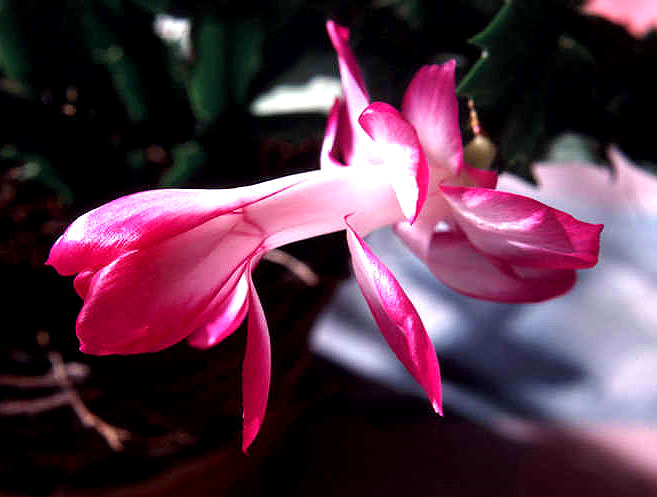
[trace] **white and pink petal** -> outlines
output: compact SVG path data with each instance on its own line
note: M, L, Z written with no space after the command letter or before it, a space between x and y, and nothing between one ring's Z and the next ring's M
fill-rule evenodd
M425 66L420 69L409 85L404 96L402 106L402 115L415 127L421 144L429 161L433 173L439 180L450 175L455 176L459 174L463 160L463 151L458 116L458 103L456 98L454 78L455 61L451 60L445 64Z
M397 357L425 391L435 411L442 414L442 400L440 372L435 350L432 343L416 310L397 281L387 267L374 255L361 237L347 224L347 238L356 279L376 322L387 342Z
M570 290L576 281L576 274L574 270L564 269L555 270L517 267L482 253L475 248L464 234L458 231L440 231L432 235L423 258L434 275L447 286L462 294L481 299L499 302L516 303L538 302L559 296Z
M337 24L330 19L326 24L326 28L330 39L334 48L337 53L342 84L347 107L351 122L355 124L360 114L370 102L363 75L357 61L349 44L350 33L348 28Z
M482 188L455 187L443 185L440 188L449 205L457 224L471 242L479 251L514 265L535 267L549 269L578 269L591 267L597 263L600 234L603 226L579 221L568 214L550 207L535 200L515 194Z
M394 189L403 213L410 223L414 222L423 206L427 196L429 184L429 167L416 133L412 126L406 121L396 109L385 103L375 102L365 109L359 119L361 126L374 142L376 153L375 157L379 166L384 168L382 172L389 176L391 185Z

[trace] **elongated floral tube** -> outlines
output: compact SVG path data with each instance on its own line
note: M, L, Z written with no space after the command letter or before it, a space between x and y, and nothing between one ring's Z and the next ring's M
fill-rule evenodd
M365 170L337 169L329 171L314 171L235 190L156 190L123 197L90 212L76 220L53 246L47 262L62 274L78 274L77 288L85 302L77 322L77 330L83 351L96 354L153 352L167 347L187 337L201 327L232 314L238 321L247 295L242 288L248 262L265 251L294 241L344 229L344 217L349 215L361 234L404 218L394 192L386 178Z

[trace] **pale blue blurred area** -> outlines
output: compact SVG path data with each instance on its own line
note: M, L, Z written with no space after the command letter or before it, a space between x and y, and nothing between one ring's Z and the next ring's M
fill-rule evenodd
M443 286L388 228L376 232L366 239L373 252L385 262L398 279L417 309L436 347L443 369L445 411L493 425L509 416L565 422L601 421L657 424L657 217L648 213L580 203L571 198L557 196L534 196L585 221L605 224L599 264L593 269L580 271L576 287L568 295L540 304L514 305L485 302L462 296ZM340 288L333 302L318 320L314 329L311 346L316 353L354 373L379 382L401 393L425 396L420 388L396 359L381 336L355 281L351 279Z

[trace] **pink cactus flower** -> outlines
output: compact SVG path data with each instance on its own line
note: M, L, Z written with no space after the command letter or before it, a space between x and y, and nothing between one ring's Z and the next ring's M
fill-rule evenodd
M593 15L603 17L626 28L632 35L638 38L644 36L651 30L657 29L657 3L653 0L587 0L583 8L583 12Z
M413 78L403 98L401 118L413 127L427 159L429 170L426 192L419 197L427 201L416 216L406 216L412 222L402 221L395 225L396 232L415 254L419 256L443 283L461 293L478 298L502 302L535 302L555 297L571 289L576 279L575 270L592 267L597 261L601 226L580 222L569 215L526 197L494 190L497 180L495 172L476 169L464 163L454 83L455 62L440 65L424 66ZM322 152L322 167L369 167L377 162L376 155L385 149L372 134L372 114L382 119L397 112L386 104L370 103L361 71L348 44L349 31L329 21L327 26L331 40L338 54L345 99L336 102L329 116L329 124ZM395 158L394 151L386 152L386 157ZM423 172L417 176L425 184Z
M407 91L401 113L385 103L369 103L361 72L349 47L347 30L329 21L327 28L338 54L345 95L331 110L321 157L322 169L246 187L227 190L155 190L125 196L89 212L74 221L52 248L47 262L63 275L77 275L73 284L84 302L76 327L82 351L94 354L127 354L158 351L185 339L194 347L211 347L233 332L247 319L247 342L243 368L243 451L253 442L263 421L269 393L271 356L267 321L250 275L265 252L291 242L345 229L356 279L379 327L395 354L426 392L435 411L441 412L441 387L439 367L434 348L416 310L393 275L368 247L362 237L381 226L396 225L398 232L444 282L463 293L503 301L536 301L561 294L573 284L576 270L596 264L600 226L589 225L528 198L493 190L496 174L471 168L463 163L453 77L454 63L422 68ZM443 222L449 230L436 230Z

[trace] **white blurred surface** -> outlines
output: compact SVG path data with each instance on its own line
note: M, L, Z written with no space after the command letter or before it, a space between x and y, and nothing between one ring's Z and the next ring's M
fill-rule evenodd
M639 197L624 205L605 201L605 191L612 178L606 170L599 170L609 181L588 180L573 173L570 180L583 192L589 185L595 195L575 194L577 188L540 191L514 180L501 182L501 189L528 194L585 221L604 224L599 263L594 269L579 271L578 283L572 292L562 297L540 304L512 305L479 301L459 295L443 286L420 261L416 259L388 228L374 233L368 239L371 248L391 269L417 308L436 347L443 367L444 397L447 412L454 410L486 422L495 422L490 416L524 415L563 421L624 421L654 424L657 420L657 214L646 208ZM359 375L382 382L396 390L424 395L419 387L396 359L381 336L355 281L351 279L340 288L333 303L317 321L311 347L318 354Z

